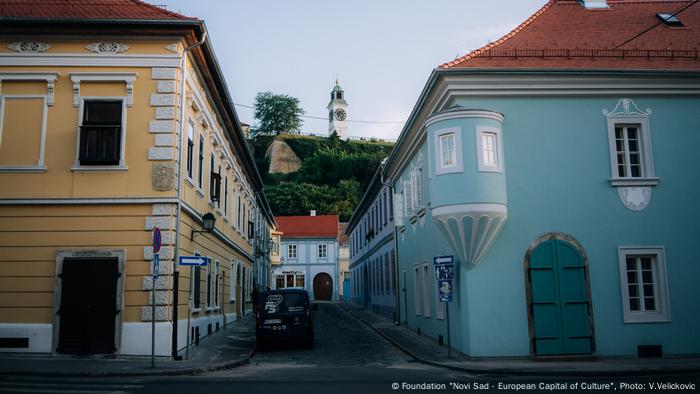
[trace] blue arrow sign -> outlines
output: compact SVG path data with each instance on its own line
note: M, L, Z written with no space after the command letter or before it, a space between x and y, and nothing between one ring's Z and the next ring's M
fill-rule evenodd
M209 258L205 256L179 256L179 265L188 266L205 266L209 264Z

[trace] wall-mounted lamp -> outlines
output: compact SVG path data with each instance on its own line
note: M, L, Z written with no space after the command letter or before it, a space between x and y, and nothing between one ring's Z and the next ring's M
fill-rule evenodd
M206 233L212 233L214 228L216 219L213 214L207 213L202 216L202 226L203 230L192 230L191 235L191 240L195 239L194 238L195 234Z

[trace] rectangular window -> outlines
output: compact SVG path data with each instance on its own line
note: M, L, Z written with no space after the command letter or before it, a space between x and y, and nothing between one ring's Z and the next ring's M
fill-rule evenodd
M211 268L208 264L206 267L206 304L207 308L211 308L212 306L212 292L211 294L212 286L212 272Z
M643 176L642 170L640 144L639 125L616 125L615 130L615 140L617 163L617 171L618 177L623 178L631 177L638 178Z
M304 288L305 286L305 276L303 275L297 274L295 278L295 283L296 287L299 287Z
M203 171L204 149L204 137L200 135L199 142L198 166L198 185L200 189L203 188Z
M288 258L293 259L297 258L297 245L295 244L291 244L289 245L288 246Z
M496 133L484 133L482 136L482 149L483 161L484 165L489 166L497 166L496 155Z
M285 276L283 275L276 275L275 282L275 289L281 289L285 288Z
M322 258L323 259L327 258L327 245L325 244L319 244L318 247L318 258Z
M414 188L415 200L415 204L416 208L422 208L424 204L423 185L423 170L422 165L416 169L415 176L415 184Z
M670 317L664 252L662 248L629 248L622 247L618 248L623 305L624 322L629 323L658 322L670 321Z
M80 138L79 159L80 165L119 165L121 155L122 111L123 105L121 100L85 100L83 110L83 118L80 127Z
M389 255L385 253L384 257L385 263L385 271L384 280L385 294L390 294L391 284L391 275L390 270Z
M440 164L441 168L453 167L456 166L455 136L454 133L448 133L439 136L440 150Z
M224 197L224 206L223 210L226 218L227 217L227 212L229 196L228 190L229 192L228 183L228 177L225 177L224 180L225 180L224 185L225 194Z
M498 128L483 126L476 126L476 138L478 171L483 172L503 172L503 164L502 131Z
M423 315L426 317L430 317L430 295L432 286L430 286L431 279L429 273L429 267L427 263L424 263L423 268L423 278L422 276L423 282L422 290L423 296L423 307L424 311Z
M217 307L221 306L220 305L219 301L220 291L220 279L221 275L220 270L220 264L217 260L214 267L216 267L214 281L214 305Z
M420 271L417 263L413 268L413 281L414 303L415 315L421 315L421 303L420 280Z
M397 273L396 268L396 263L394 251L392 249L391 254L391 267L392 285L392 289L391 294L394 295L396 294L397 283L396 282L397 278L393 276Z
M294 276L292 275L286 275L286 286L284 287L294 287Z
M188 121L187 140L187 155L186 170L188 178L193 178L194 142L194 126L192 121Z

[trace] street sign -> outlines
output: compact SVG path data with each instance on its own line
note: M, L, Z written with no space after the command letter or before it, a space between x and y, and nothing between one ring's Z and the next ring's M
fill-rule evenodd
M439 298L440 302L447 303L453 301L452 280L438 280Z
M154 279L158 279L159 265L159 255L158 253L154 253L153 258L153 277Z
M433 259L435 265L446 264L453 264L454 262L453 256L435 256Z
M152 238L153 251L154 253L158 253L160 249L161 245L161 232L159 228L160 227L156 227L153 232L153 240Z
M205 266L209 264L209 258L205 256L179 256L179 265L188 266Z

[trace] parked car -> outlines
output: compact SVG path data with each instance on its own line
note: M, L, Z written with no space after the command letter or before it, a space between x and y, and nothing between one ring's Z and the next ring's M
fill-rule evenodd
M261 292L259 296L259 304L256 313L256 341L259 349L269 343L281 341L299 341L309 348L313 346L314 335L313 322L313 312L318 308L316 304L311 304L308 292L303 289L280 289Z

